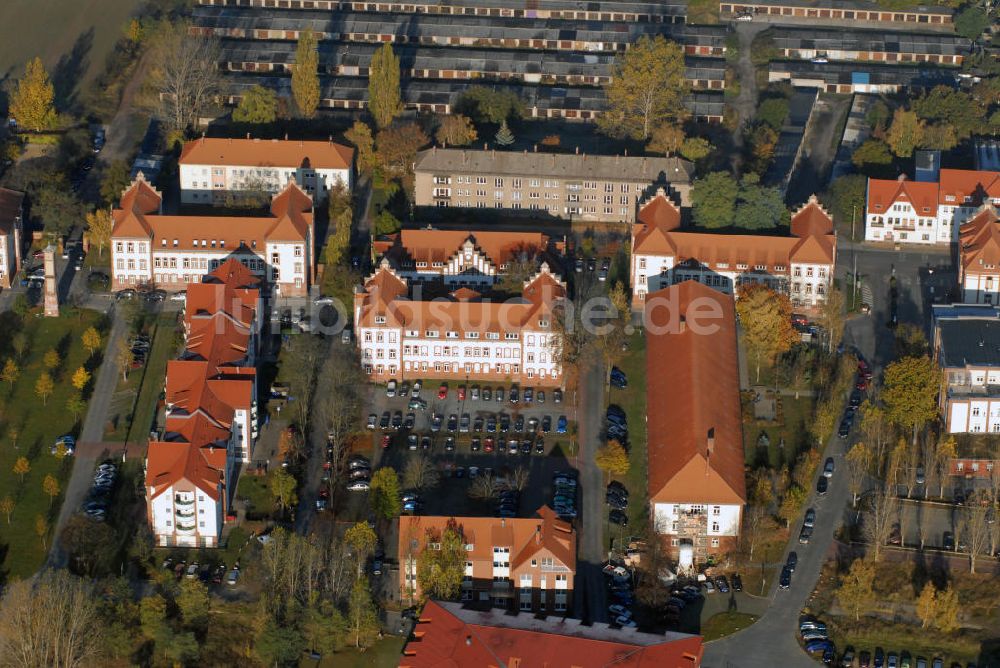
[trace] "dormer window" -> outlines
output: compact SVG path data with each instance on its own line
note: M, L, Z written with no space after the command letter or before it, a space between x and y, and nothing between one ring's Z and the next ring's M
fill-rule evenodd
M385 324L386 322L386 317L381 315L376 315L374 319L375 324Z

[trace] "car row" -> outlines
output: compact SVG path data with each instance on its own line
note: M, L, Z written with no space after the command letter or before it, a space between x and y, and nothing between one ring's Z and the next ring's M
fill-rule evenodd
M836 656L836 648L833 642L829 639L826 626L823 622L810 618L805 618L800 623L799 631L806 652L812 654L821 654L823 662L828 665L832 664Z
M623 628L635 628L637 624L633 617L631 607L635 602L632 574L622 565L608 562L602 569L605 576L610 598L614 602L607 607L612 623Z
M84 513L88 518L100 522L105 521L111 497L117 477L117 467L109 460L105 460L95 471L93 484L90 492L82 507Z
M556 472L553 476L553 493L552 506L561 519L572 520L577 516L578 476L575 470L570 469Z
M512 406L522 402L526 404L545 404L547 399L546 390L527 387L522 390L517 385L511 386L507 391L503 386L497 387L473 385L468 387L463 384L456 387L455 396L458 401L489 402L503 403L507 400ZM387 382L385 393L387 398L399 397L404 398L419 399L424 386L421 380L398 382L394 379ZM447 383L441 383L438 387L436 395L437 399L443 401L448 399L451 391ZM563 400L563 391L559 388L550 390L553 403L561 404Z
M608 440L616 440L624 446L628 444L628 432L627 417L623 409L615 404L608 405L606 413L606 421L607 425L606 432Z
M876 647L874 651L864 650L857 652L852 646L847 646L841 657L840 665L845 668L852 668L856 665L860 668L944 668L944 660L940 657L934 657L930 661L922 656L913 657L911 653L906 651L898 652L892 651L886 652L882 647ZM962 664L956 661L951 663L950 668L962 668ZM975 668L975 663L969 662L965 664L966 668ZM807 651L810 645L806 644ZM825 625L821 627L825 630Z
M236 561L232 569L227 569L225 562L200 564L196 561L189 563L184 560L175 561L173 557L167 557L162 563L161 567L165 570L173 572L176 579L193 579L197 578L206 584L210 583L218 585L224 581L228 586L234 586L238 581L240 570L239 561Z
M371 474L372 473L370 461L365 457L361 455L353 455L347 462L346 479L346 483L348 491L368 491L370 488Z

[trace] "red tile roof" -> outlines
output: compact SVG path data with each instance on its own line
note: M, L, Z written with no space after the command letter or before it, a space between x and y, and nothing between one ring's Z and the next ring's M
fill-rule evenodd
M517 232L422 229L408 229L376 243L376 251L387 255L397 262L405 261L434 263L441 262L446 263L461 251L466 242L487 257L494 268L507 263L522 252L536 254L545 250L549 244L549 238L540 232Z
M605 625L584 626L574 619L538 619L531 615L512 616L493 611L463 610L459 604L428 601L399 660L399 668L499 668L699 668L704 648L700 637L674 633L658 635L612 629Z
M744 458L734 303L733 298L695 281L687 281L647 295L645 315L647 356L647 424L648 494L651 503L743 504L745 500Z
M938 183L909 181L904 176L893 180L869 179L866 210L868 214L884 215L889 212L893 204L903 202L911 204L918 216L927 217L936 217L938 202Z
M353 148L328 141L314 141L249 138L239 139L201 137L196 140L185 143L178 164L297 168L307 165L313 169L350 169L353 163Z
M964 273L977 273L990 267L989 273L997 273L997 268L1000 264L1000 222L996 209L988 204L983 206L979 212L960 227L959 235L960 260Z
M939 205L956 206L956 205L977 206L983 203L984 199L1000 198L1000 172L948 169L941 169L939 176L938 201ZM966 197L972 197L971 203L964 202Z

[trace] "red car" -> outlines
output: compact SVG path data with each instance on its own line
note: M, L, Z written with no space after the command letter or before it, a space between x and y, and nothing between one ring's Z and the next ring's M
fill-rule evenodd
M483 448L484 452L489 453L493 452L494 446L494 442L493 438L486 438L483 443Z
M442 384L439 388L438 393L438 399L443 400L447 398L448 390L447 385Z
M391 437L389 434L385 434L382 439L382 441L381 445L383 449L388 448L390 445L391 441Z
M862 391L866 391L868 387L867 379L860 377L856 384L856 389Z
M466 397L466 389L464 385L458 387L458 400L460 401L464 401Z

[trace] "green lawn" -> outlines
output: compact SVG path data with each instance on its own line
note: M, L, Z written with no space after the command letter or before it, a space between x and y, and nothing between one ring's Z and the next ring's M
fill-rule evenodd
M777 424L760 423L756 421L744 425L744 442L746 462L751 468L763 465L774 468L794 461L797 453L810 445L810 438L806 421L812 416L812 397L801 397L797 399L793 396L781 396ZM770 442L767 448L759 447L758 443L761 433L766 433ZM785 445L783 449L779 446L783 438Z
M79 422L66 409L67 400L77 392L69 380L76 369L85 365L93 373L98 358L89 359L79 337L87 327L98 324L99 314L84 310L80 315L69 313L55 319L35 317L33 312L21 323L11 311L0 314L0 326L7 336L0 338L0 360L15 356L12 343L15 332L23 331L29 347L19 362L20 374L13 387L5 383L0 386L0 485L3 496L10 496L16 504L9 523L0 521L0 577L24 577L36 572L45 556L51 536L45 535L45 545L36 533L36 520L40 517L51 526L58 516L61 494L51 500L41 489L46 475L54 475L64 490L68 482L73 462L68 458L60 461L49 452L56 438L64 434L79 434ZM35 393L36 381L45 370L43 359L46 352L55 349L63 360L53 374L54 390L44 403ZM22 456L29 460L31 468L22 481L13 472L14 463Z
M387 668L398 665L406 639L398 636L385 636L371 648L364 652L346 650L337 653L333 656L327 657L318 662L304 658L299 664L301 668L317 666L324 668L331 668L335 666L339 668Z
M688 0L687 22L693 24L718 24L720 9L718 0Z
M15 78L22 76L25 62L37 56L42 59L56 88L57 104L66 98L66 91L90 80L102 70L107 56L122 33L122 27L132 12L141 4L139 0L7 0L0 4L0 26L6 27L0 34L0 71Z
M624 389L609 388L609 403L620 405L626 412L628 425L630 470L625 476L618 476L630 491L629 514L629 524L634 534L646 526L648 510L647 495L647 473L646 392L646 370L645 339L642 334L635 334L629 338L629 348L616 365L624 371L628 379L628 387Z
M269 514L275 505L267 485L267 478L263 476L250 475L245 472L240 476L237 486L237 491L236 496L240 499L248 499L250 506L249 510L253 512Z
M718 639L730 635L751 625L757 620L757 616L744 613L734 612L725 612L714 615L703 623L700 630L705 642Z

